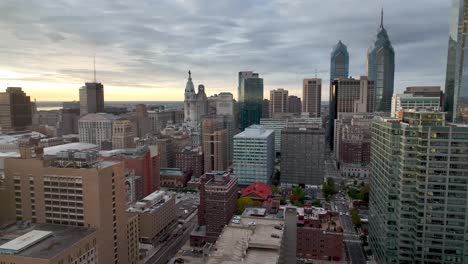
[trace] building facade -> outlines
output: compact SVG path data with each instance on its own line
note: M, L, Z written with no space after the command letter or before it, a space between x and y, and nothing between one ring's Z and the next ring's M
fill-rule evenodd
M380 112L385 112L390 113L391 109L391 99L393 95L394 87L395 56L395 53L386 30L383 24L383 10L382 10L380 27L379 27L376 40L368 50L367 55L367 77L375 82L375 91L374 95L375 101L375 111Z
M228 164L228 138L227 129L224 128L223 123L215 118L207 118L203 120L202 128L203 138L204 168L205 172L218 171L222 171L227 170Z
M185 88L184 111L184 121L192 130L198 131L201 123L201 117L207 114L208 110L208 101L206 96L205 91L204 85L198 85L198 93L195 92L194 85L192 81L191 73L189 70L189 77Z
M270 119L274 114L275 113L285 113L289 111L288 91L280 88L280 89L270 91L269 115Z
M248 127L253 124L259 124L260 120L263 115L263 86L263 79L258 76L260 74L249 71L245 71L243 72L239 72L238 79L238 92L239 112L240 116L239 125L240 129L242 130Z
M87 114L81 117L78 122L78 126L79 138L80 142L93 144L97 145L103 149L110 149L112 146L112 140L113 124L116 119L113 115L101 113L93 113L91 114Z
M322 185L323 180L325 141L325 132L320 125L303 123L291 123L281 131L281 184L288 184Z
M320 117L321 109L321 91L322 87L321 86L322 80L317 78L311 79L303 79L303 87L302 108L302 112L307 113L312 117Z
M112 131L113 129L112 138L112 148L114 149L118 149L133 148L135 144L134 143L134 138L135 136L132 130L132 125L130 121L126 119L119 119L115 121L114 121L112 125Z
M80 115L83 115L91 113L100 113L104 112L104 87L102 83L91 82L87 82L84 86L79 89L80 109Z
M341 39L334 47L331 53L330 74L330 85L335 79L344 78L348 78L349 74L349 54L347 48L347 46L341 42Z
M262 126L254 125L245 129L245 131L234 136L234 157L233 164L234 172L239 178L238 183L241 185L249 185L256 182L270 183L272 177L274 172L275 152L274 130L266 129Z
M175 167L181 169L185 173L189 174L193 177L198 178L204 173L204 155L200 148L193 148L187 147L178 152L175 153Z
M274 138L275 152L280 154L281 150L281 130L286 127L287 123L287 119L280 119L266 118L262 118L260 121L260 125L267 129L274 130Z
M445 113L427 111L423 112L405 111L401 119L379 118L372 124L371 166L369 216L369 243L376 259L380 263L466 263L468 259L465 242L467 238L466 230L468 221L466 210L468 163L467 148L468 128L462 125L445 124Z
M27 130L32 124L32 108L31 104L30 97L25 94L20 87L8 87L4 93L0 93L0 125L1 133L6 133L18 131L23 131Z
M289 107L288 112L291 113L301 113L302 109L302 105L301 98L298 97L293 95L289 95L291 96L288 96L288 101Z
M392 97L392 101L391 116L397 118L399 113L405 110L416 109L424 109L428 110L437 111L441 110L440 108L441 100L440 96L434 97L430 97L416 96L412 94L396 94Z

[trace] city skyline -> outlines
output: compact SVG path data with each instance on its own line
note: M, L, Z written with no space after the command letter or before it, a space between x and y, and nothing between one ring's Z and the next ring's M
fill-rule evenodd
M4 41L0 46L0 52L4 59L0 65L0 79L3 86L21 86L27 94L39 101L66 101L78 99L78 90L85 82L93 80L93 56L96 56L97 80L105 85L106 101L149 101L182 101L187 71L192 70L198 83L204 84L209 95L229 90L237 98L237 72L247 70L258 72L265 80L265 91L281 88L289 90L292 95L301 95L301 79L314 77L317 68L318 77L324 79L322 100L328 100L329 53L339 39L347 44L350 54L350 76L365 75L365 60L367 49L374 39L379 25L381 1L367 1L359 4L367 8L357 8L356 3L332 1L324 3L272 1L261 3L241 3L228 1L208 6L201 1L170 1L158 3L158 6L148 3L119 4L98 2L93 4L91 9L81 13L80 3L62 5L45 1L21 5L14 2L2 1L0 8L9 12L0 16L0 23L5 29ZM425 85L439 85L444 87L447 43L449 31L449 21L450 1L425 1L423 10L420 3L410 3L400 0L391 5L384 2L385 24L396 53L395 93L401 92L406 86ZM335 10L333 23L324 16L310 16L309 10ZM268 16L280 18L272 21ZM128 89L134 91L129 98Z

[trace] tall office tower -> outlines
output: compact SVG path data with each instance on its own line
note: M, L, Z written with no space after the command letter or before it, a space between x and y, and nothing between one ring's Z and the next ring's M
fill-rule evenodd
M113 122L112 131L113 129L112 138L112 148L115 149L120 149L133 148L135 144L134 143L134 138L135 136L132 130L132 125L130 121L126 119L119 119Z
M288 101L289 107L288 112L293 113L301 113L302 109L302 103L300 98L296 96L292 95L288 96Z
M16 209L15 213L17 220L29 221L33 223L83 227L93 228L97 230L96 240L92 245L97 245L97 260L90 263L136 263L138 259L129 259L129 252L127 234L127 216L125 212L125 181L123 164L118 162L98 160L98 152L69 150L65 147L60 148L51 147L58 151L52 152L45 148L44 153L48 155L47 159L34 158L5 159L5 183L10 193L8 200L4 201L15 205ZM41 251L48 251L57 247L54 245ZM81 263L81 259L73 263ZM45 262L49 263L60 263L58 262Z
M79 89L80 107L80 115L84 115L90 113L99 113L104 112L104 87L102 83L91 82L87 82L84 86Z
M445 124L445 113L428 111L422 112L412 110L403 112L403 120L396 119L378 118L372 126L371 161L370 193L369 230L369 241L378 263L467 263L468 259L466 247L468 220L466 200L468 180L467 156L468 144L466 140L468 133L468 126Z
M302 112L309 113L309 117L320 117L321 107L321 86L322 80L317 78L311 79L303 79L303 87L302 108Z
M198 93L195 92L194 84L193 84L191 76L191 72L189 70L189 77L186 86L185 90L184 111L184 116L185 116L184 120L187 125L194 130L198 131L201 121L201 117L207 114L208 110L208 102L207 97L205 93L205 89L204 85L199 84L198 89Z
M348 78L349 74L349 54L347 50L347 46L343 44L340 40L334 47L331 53L331 57L330 78L330 85L335 79L344 78Z
M267 99L263 99L262 104L262 114L261 118L266 118L270 117L270 100Z
M94 114L87 114L81 117L78 122L78 129L80 142L89 143L97 145L103 149L108 149L112 147L112 136L113 122L117 119L113 115L101 113Z
M205 242L214 243L217 239L226 224L228 224L235 213L237 209L237 198L238 188L237 184L238 178L229 172L210 172L203 175L200 180L200 203L198 209L198 224L204 228L197 228L198 232L191 233L191 244L193 239L198 240L202 240L203 242L197 244L202 244Z
M30 97L25 94L20 87L8 87L4 93L0 93L0 126L1 133L7 133L17 131L23 131L28 129L28 126L31 126L32 122L32 111Z
M327 134L327 140L331 148L334 148L335 121L338 117L339 113L344 113L357 112L361 113L366 112L373 112L375 108L374 102L375 82L369 79L365 76L361 76L359 80L353 78L337 79L332 82L330 94L329 124Z
M291 122L281 131L281 180L282 184L294 184L321 185L323 181L325 142L325 132L320 125L310 123L298 122Z
M240 185L249 185L256 182L270 183L274 172L275 158L275 151L274 130L266 129L264 127L257 125L252 125L240 133L234 136L234 156L233 163L234 173L238 176Z
M147 135L151 132L151 128L150 125L151 125L147 110L146 105L142 104L138 104L135 108L136 116L136 128L135 135L138 137L143 137Z
M80 114L80 107L79 102L65 102L62 104L62 108L59 112L59 115L56 127L57 129L57 136L61 136L71 134L78 134L78 122Z
M251 71L246 71L242 72L239 72L238 97L238 101L240 105L239 109L240 115L239 126L241 130L246 128L253 124L259 124L260 119L263 115L263 79L259 78L259 74Z
M227 129L223 128L223 123L215 118L205 118L202 124L203 142L204 164L204 169L206 172L217 171L222 171L227 170L228 164L228 150L227 152L228 144L228 140Z
M367 55L367 74L369 79L375 81L375 111L380 112L385 112L390 113L391 109L391 97L393 96L394 86L395 57L395 53L383 23L383 11L382 9L381 18L381 23L378 31L376 40L368 50Z
M274 113L285 113L289 111L288 91L281 88L279 89L270 91L269 113L269 118L273 117Z
M442 110L440 109L441 103L441 97L439 96L432 97L422 96L417 96L410 94L404 93L406 94L396 94L392 97L392 101L391 116L396 118L401 112L405 110L416 109L424 109L428 110L437 111Z

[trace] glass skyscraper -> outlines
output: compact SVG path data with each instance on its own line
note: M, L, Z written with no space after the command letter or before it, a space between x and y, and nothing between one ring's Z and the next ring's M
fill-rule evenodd
M349 54L347 50L347 46L343 44L340 40L334 47L331 54L331 58L330 81L330 85L334 79L339 78L347 78L349 75Z
M239 72L238 100L240 105L240 118L239 125L242 130L254 124L259 124L262 117L263 95L263 79L259 78L259 74L249 71Z
M448 112L447 120L459 123L468 123L468 65L465 61L467 54L465 54L465 50L468 46L466 39L467 22L464 18L468 16L467 4L462 0L453 0L452 5L452 13L451 15L447 62L445 90L446 95L444 110Z
M381 19L381 23L378 31L376 40L368 50L367 57L367 74L369 79L375 81L375 111L380 112L386 112L390 113L391 109L391 100L393 95L394 87L395 56L395 53L386 30L383 25L383 11L382 9Z

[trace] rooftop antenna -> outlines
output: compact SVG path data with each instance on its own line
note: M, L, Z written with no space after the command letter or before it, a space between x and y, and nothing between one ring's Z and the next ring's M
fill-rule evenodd
M315 67L315 79L317 79L317 69Z
M381 22L380 27L383 28L383 19L384 13L383 8L382 6L381 13Z
M93 57L94 71L94 83L96 83L96 69L95 56Z

